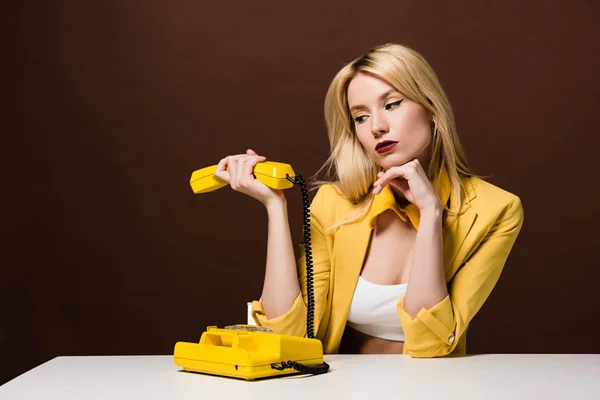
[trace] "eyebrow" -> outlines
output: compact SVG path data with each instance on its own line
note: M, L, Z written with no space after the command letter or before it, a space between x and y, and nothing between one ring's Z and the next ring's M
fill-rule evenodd
M377 98L380 100L382 100L390 95L390 94L395 93L399 93L394 89L390 89L382 94ZM366 106L362 105L355 105L350 108L350 111L367 108Z

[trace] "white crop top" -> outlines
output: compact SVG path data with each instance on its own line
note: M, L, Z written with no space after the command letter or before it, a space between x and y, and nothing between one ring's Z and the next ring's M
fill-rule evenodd
M359 276L359 278L352 301L347 321L349 326L358 331L372 336L395 341L404 341L405 337L397 310L397 304L400 297L406 290L407 284L387 285L374 284Z

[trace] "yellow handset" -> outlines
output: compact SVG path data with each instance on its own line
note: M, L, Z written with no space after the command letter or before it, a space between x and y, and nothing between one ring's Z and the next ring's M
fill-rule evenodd
M287 177L294 178L295 174L291 166L288 164L270 161L265 161L256 164L254 168L254 175L257 180L274 189L285 189L293 187L293 183L287 179ZM227 185L227 183L213 175L218 166L214 165L193 172L190 179L190 184L194 193L197 194L211 192Z
M301 175L296 175L289 164L269 161L256 164L253 173L257 180L274 189L287 189L298 183L302 192L304 220L304 236L306 257L307 323L307 337L298 337L274 333L267 328L245 325L232 325L223 329L211 326L202 335L199 343L177 342L174 351L174 362L184 370L251 380L300 372L314 374L326 373L329 369L329 365L323 361L322 343L314 336L314 302L313 271L310 241L310 213L306 185ZM228 184L213 175L218 166L214 165L193 172L189 182L195 194L211 192Z

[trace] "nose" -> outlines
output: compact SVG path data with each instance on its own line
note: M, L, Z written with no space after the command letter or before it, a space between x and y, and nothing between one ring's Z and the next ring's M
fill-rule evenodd
M372 134L376 137L384 134L389 131L389 127L387 122L384 116L379 113L373 113L371 116L371 128Z

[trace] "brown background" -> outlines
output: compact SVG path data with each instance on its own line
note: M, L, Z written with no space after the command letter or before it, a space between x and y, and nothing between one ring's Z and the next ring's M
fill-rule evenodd
M562 1L436 2L400 1L373 3L351 0L342 2L154 1L3 1L0 27L3 44L2 170L2 220L0 292L0 383L58 355L171 354L176 340L195 341L207 325L245 322L247 301L260 296L265 261L266 215L260 203L229 190L194 197L187 183L191 172L250 146L273 160L290 162L298 173L312 175L326 158L328 148L322 117L323 96L336 70L377 43L395 41L419 50L435 68L454 108L461 137L474 170L522 198L526 215L523 229L497 288L473 323L469 335L470 353L600 353L597 238L599 177L597 165L600 85L599 5L598 1ZM295 242L299 240L301 209L299 190L287 194Z

